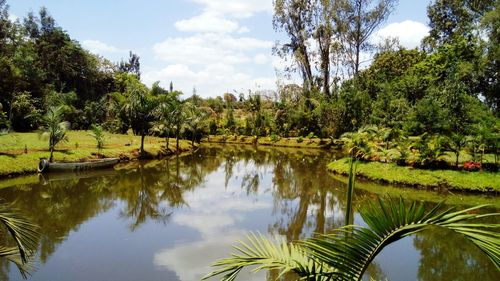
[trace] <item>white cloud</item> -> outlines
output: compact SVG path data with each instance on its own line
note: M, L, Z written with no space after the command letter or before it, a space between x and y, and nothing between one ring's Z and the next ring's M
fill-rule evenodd
M161 68L143 70L142 78L146 85L159 80L164 87L172 80L174 87L189 95L195 85L201 97L220 95L226 92L240 91L245 92L249 89L275 89L275 80L269 56L274 42L240 34L249 32L250 28L239 24L239 19L250 17L258 13L272 11L272 1L266 0L247 1L243 0L190 0L202 6L202 12L194 17L177 21L174 25L178 31L193 33L185 36L170 37L153 45L153 52L156 59L167 63Z
M237 30L237 33L241 34L250 32L250 29L248 27L244 26L240 28Z
M127 51L113 46L97 40L83 40L82 43L83 47L87 49L91 52L96 54L115 53L126 53Z
M398 38L402 46L409 48L414 48L418 46L423 38L429 34L429 27L422 23L415 21L407 20L402 22L396 23L392 23L383 28L378 31L373 35L372 40L375 43L382 42L386 38Z
M190 32L206 32L227 33L235 31L239 28L239 24L235 21L226 19L208 12L191 18L186 20L181 20L176 22L175 26L179 31Z
M185 199L189 204L189 212L174 214L172 222L184 226L196 231L200 234L198 239L194 241L179 241L171 248L161 249L155 253L153 262L156 266L174 271L181 281L199 280L207 273L211 271L210 264L214 261L227 256L232 250L232 245L243 239L249 231L241 228L238 223L243 219L254 220L255 216L251 217L252 211L272 208L272 202L268 201L260 202L248 195L245 190L240 187L239 183L230 183L225 191L221 193L220 187L223 186L224 176L222 166L214 177L210 177L208 184L204 187L185 194ZM245 271L240 274L241 280L266 280L266 270L255 274ZM242 170L235 169L235 174Z
M255 63L260 64L266 64L268 61L268 57L264 54L257 54L254 58Z
M273 42L247 37L233 37L226 34L208 33L203 34L198 34L188 37L168 38L162 42L154 45L153 48L156 57L171 63L194 64L203 65L213 63L237 64L247 62L251 59L244 52L259 49L270 49Z
M204 11L214 13L221 15L227 15L238 18L247 18L252 16L256 13L263 12L272 12L272 1L268 0L206 0L192 0L193 2L201 4L205 6Z
M162 267L174 270L181 281L201 280L204 275L213 270L210 266L214 261L228 256L229 253L233 252L232 246L238 241L245 237L246 232L239 230L232 230L228 231L221 231L216 235L209 237L205 237L201 240L177 245L173 248L161 250L154 255L154 264L159 267ZM266 271L262 270L256 274L245 270L239 274L239 280L266 280ZM215 280L214 278L209 280Z
M226 92L233 92L233 90L240 92L245 92L249 89L274 89L276 80L274 75L267 77L263 76L259 77L253 77L249 74L239 71L232 65L220 63L215 63L206 65L198 71L196 71L186 65L179 64L169 65L163 69L143 72L141 76L145 84L150 85L156 81L160 81L162 86L167 87L169 82L173 80L174 88L183 91L186 95L186 97L190 95L193 86L196 86L198 95L205 97L221 95Z

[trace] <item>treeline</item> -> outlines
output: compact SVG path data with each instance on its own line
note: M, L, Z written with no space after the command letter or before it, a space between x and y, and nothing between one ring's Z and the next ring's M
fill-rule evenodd
M129 61L123 61L119 63L113 63L102 57L93 54L81 47L78 41L71 38L63 28L57 25L55 20L45 8L41 8L37 15L30 13L22 19L13 21L9 18L8 7L5 0L0 0L0 128L7 128L17 131L28 131L36 129L40 126L41 117L49 107L66 104L66 118L74 129L87 129L92 123L103 123L105 119L108 93L123 92L126 86L124 81L129 74L133 74L139 78L139 57L131 53Z
M273 24L276 30L287 34L289 41L276 44L274 53L294 63L286 71L298 73L303 79L302 85L280 85L279 90L242 93L227 93L219 97L203 99L195 94L183 101L181 92L162 88L157 82L149 88L140 82L140 57L131 53L128 61L114 63L86 51L60 27L43 7L37 15L30 13L23 20L10 21L5 0L0 1L0 127L18 131L39 129L43 115L52 107L65 106L64 120L69 121L72 129L87 129L94 123L109 131L123 133L130 129L140 135L182 136L197 141L205 134L232 134L262 136L312 136L338 138L347 132L354 132L371 125L391 129L391 136L444 135L462 148L465 140L472 137L492 149L498 147L500 126L500 69L500 7L499 1L447 0L434 0L428 8L430 33L416 49L405 49L394 39L375 47L368 39L392 11L396 0L355 1L285 0L274 1ZM377 50L369 67L363 69L362 52Z

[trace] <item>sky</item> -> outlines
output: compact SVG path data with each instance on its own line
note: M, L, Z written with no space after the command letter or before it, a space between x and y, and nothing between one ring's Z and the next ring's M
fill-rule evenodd
M41 6L46 7L57 23L85 48L94 53L116 62L128 58L129 50L140 56L141 70L141 80L148 86L156 81L160 81L160 85L167 88L172 80L175 89L183 91L186 96L190 96L195 88L198 95L205 97L221 95L226 92L237 93L259 90L276 89L277 81L291 82L281 75L285 62L272 54L272 48L276 41L286 42L286 35L273 31L272 22L272 0L114 0L7 0L12 19L22 19L30 11L37 13ZM370 39L375 43L386 37L398 37L402 45L409 48L416 47L422 38L428 34L426 8L431 0L400 0L395 10Z

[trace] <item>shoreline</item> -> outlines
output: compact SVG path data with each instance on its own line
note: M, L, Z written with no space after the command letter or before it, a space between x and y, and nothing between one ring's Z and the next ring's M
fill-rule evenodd
M211 135L207 137L204 137L200 142L205 143L238 144L257 145L279 147L301 148L316 149L328 149L336 145L331 139L312 138L302 137L287 137L289 138L281 137L273 140L271 137L260 137L248 136L232 135L228 136L220 135Z
M480 172L473 172L446 170L431 170L417 169L405 166L398 166L392 163L368 162L358 162L356 166L356 178L387 185L396 185L405 188L410 188L420 190L430 190L439 192L448 191L476 194L491 194L496 195L500 194L500 173ZM348 174L348 165L347 158L344 158L331 162L327 166L327 170L332 173L344 176Z
M120 163L141 159L139 154L140 136L127 135L106 133L107 141L104 147L99 153L101 157L97 157L97 150L95 147L95 141L88 135L86 131L69 131L69 137L70 141L62 145L58 145L54 153L54 162L82 162L102 158L120 158ZM0 145L3 149L0 150L0 180L26 175L36 174L38 165L40 158L47 158L49 154L45 141L39 139L36 133L14 133L0 136ZM165 139L151 136L147 136L144 144L146 155L143 159L160 159L177 154L175 143L175 139L170 139L168 152L165 148ZM186 140L180 140L179 150L179 154L193 151L198 146L191 146L190 142Z

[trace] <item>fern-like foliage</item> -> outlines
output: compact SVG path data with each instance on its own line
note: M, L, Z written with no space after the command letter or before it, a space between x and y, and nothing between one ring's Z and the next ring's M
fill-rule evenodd
M0 258L4 258L16 264L22 276L26 278L32 268L30 261L30 259L35 252L37 248L39 236L38 227L27 220L16 212L12 211L12 208L8 205L0 204L0 223L5 227L11 238L15 241L16 245L15 247L4 246L0 246Z
M364 273L377 254L381 252L386 246L405 237L425 230L433 226L442 227L463 235L485 253L500 271L500 235L498 231L500 224L479 223L482 218L500 215L499 213L478 213L478 209L484 209L487 205L478 206L464 210L457 211L453 208L445 209L442 202L427 212L422 203L413 202L408 204L401 198L397 199L387 198L370 204L359 212L369 227L349 225L341 228L330 234L295 242L288 244L282 241L271 241L262 236L249 235L249 244L241 242L240 246L234 247L239 251L230 257L216 262L213 266L220 268L205 276L205 279L217 275L224 274L223 280L235 280L236 275L246 266L257 266L255 270L268 269L280 269L281 275L288 272L295 272L303 280L361 280Z

